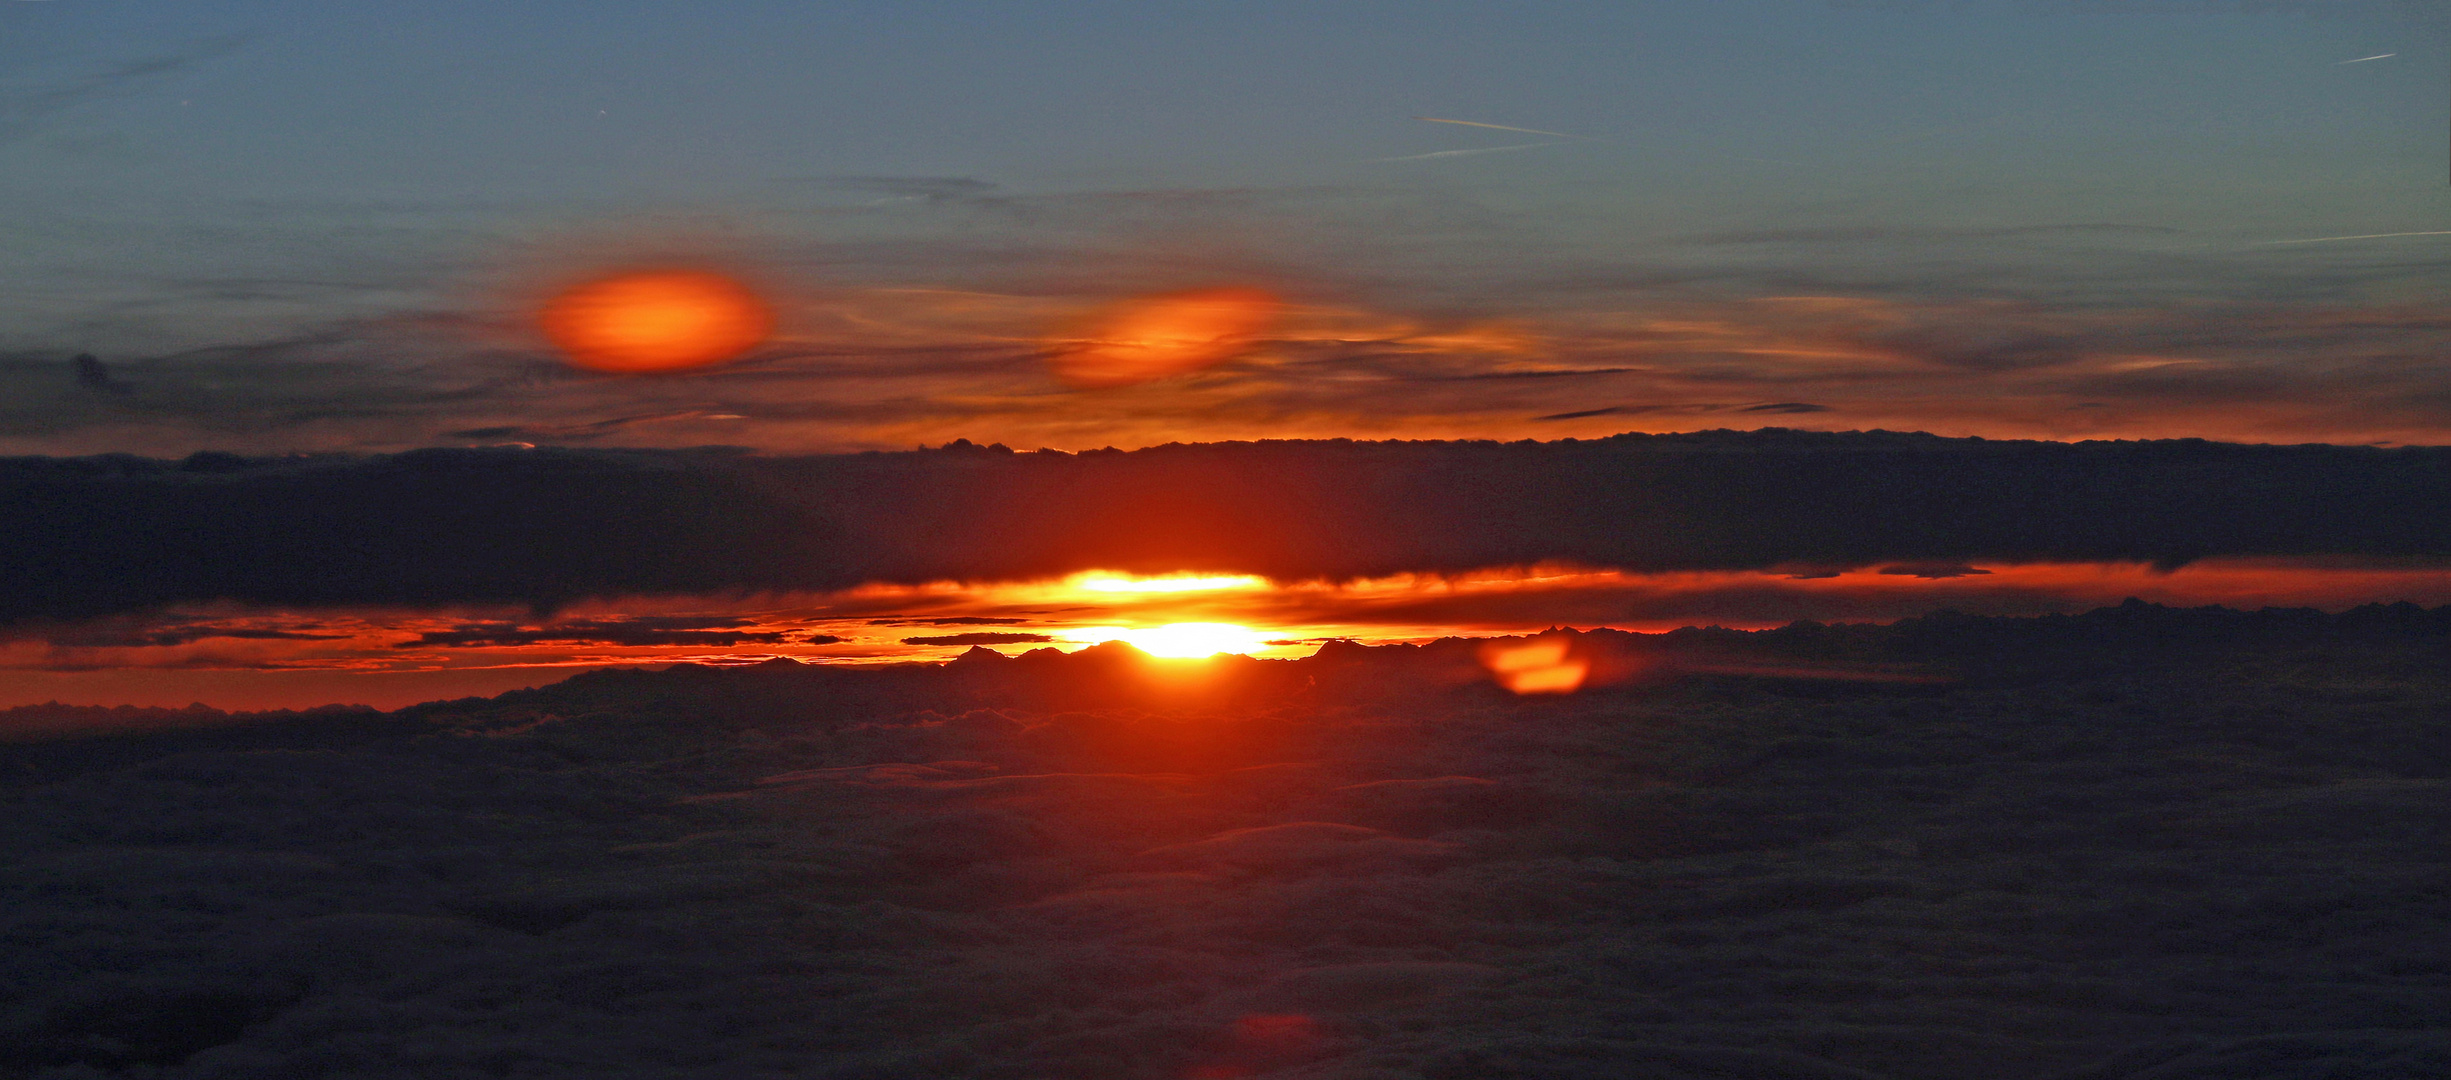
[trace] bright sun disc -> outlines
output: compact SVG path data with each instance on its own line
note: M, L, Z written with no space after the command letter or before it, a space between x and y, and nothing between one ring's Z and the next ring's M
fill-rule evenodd
M544 331L574 365L607 372L636 373L683 370L734 360L764 341L773 328L773 313L764 301L739 282L720 274L698 271L648 271L615 275L580 285L553 298L538 315Z
M1121 640L1152 656L1168 658L1203 658L1222 653L1247 654L1265 645L1265 635L1244 626L1221 623L1174 623L1152 628L1092 628L1080 634L1100 641Z

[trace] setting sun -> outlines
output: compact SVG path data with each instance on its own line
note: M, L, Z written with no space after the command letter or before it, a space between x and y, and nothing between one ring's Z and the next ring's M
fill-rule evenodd
M574 365L606 372L633 373L683 370L734 360L766 339L774 324L770 306L740 282L720 274L698 271L653 271L622 274L593 281L557 295L539 314L543 329Z
M1168 624L1152 628L1091 627L1066 635L1075 640L1094 642L1120 640L1152 656L1168 658L1204 658L1222 653L1247 654L1266 645L1266 635L1244 626L1222 623L1185 622Z

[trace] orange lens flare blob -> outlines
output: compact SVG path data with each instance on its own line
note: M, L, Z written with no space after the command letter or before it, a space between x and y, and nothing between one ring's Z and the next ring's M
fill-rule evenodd
M1120 387L1192 372L1232 359L1248 349L1256 337L1276 320L1282 305L1277 295L1251 287L1222 287L1147 296L1113 305L1094 318L1083 335L1050 343L1049 364L1059 379L1078 388Z
M565 291L548 302L538 316L545 333L575 366L612 373L645 373L687 370L735 360L765 340L775 324L771 308L746 286L728 276L704 271L643 271L602 278Z
M1518 642L1494 642L1483 647L1480 658L1498 684L1519 695L1571 693L1581 687L1591 671L1588 659L1569 655L1568 642L1553 639Z
M1223 653L1245 655L1264 646L1268 636L1244 626L1222 623L1182 622L1151 628L1093 627L1071 632L1064 635L1072 640L1094 642L1120 640L1152 656L1166 658L1204 658Z

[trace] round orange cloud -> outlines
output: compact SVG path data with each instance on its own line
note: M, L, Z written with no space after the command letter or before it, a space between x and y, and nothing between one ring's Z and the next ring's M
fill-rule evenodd
M1255 337L1276 319L1282 302L1273 293L1249 287L1222 287L1152 295L1114 304L1092 319L1085 334L1054 342L1048 361L1058 378L1082 388L1123 386L1195 371L1231 359L1248 349Z
M574 365L605 372L638 373L684 370L735 360L766 339L773 327L772 309L748 287L725 275L702 271L668 270L624 273L595 280L561 293L546 304L539 316L544 332Z

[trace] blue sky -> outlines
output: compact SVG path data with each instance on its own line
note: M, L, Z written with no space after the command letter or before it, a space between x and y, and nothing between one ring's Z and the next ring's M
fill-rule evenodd
M12 451L386 448L523 425L547 437L833 449L959 437L1063 446L1270 435L1559 435L1723 425L1757 405L1810 404L1784 422L1821 427L1911 426L1951 433L2429 441L2451 421L2440 310L2451 236L2275 245L2334 235L2451 230L2451 49L2433 8L2395 3L1524 3L152 4L11 0L0 17L0 323L0 447ZM720 266L777 296L784 335L755 362L694 379L603 380L565 374L526 327L538 294L597 268L654 262ZM1133 395L1067 395L1034 365L1034 328L1132 292L1247 281L1277 289L1301 311L1267 356ZM135 392L93 395L62 373L76 351L100 354ZM1423 115L1570 133L1574 140L1413 120Z

